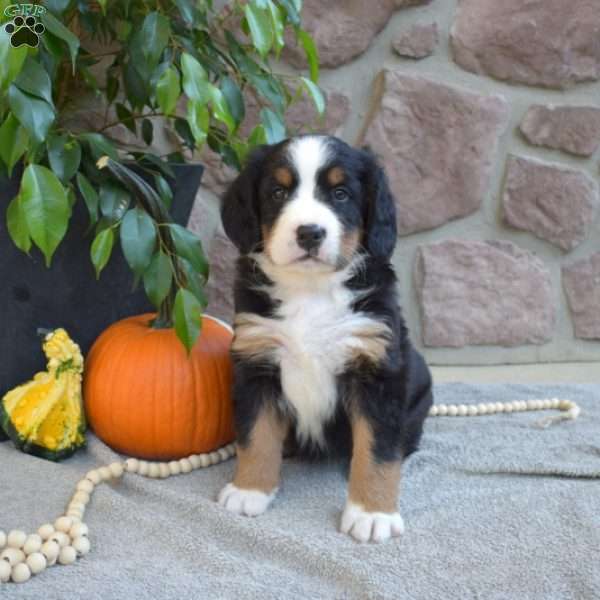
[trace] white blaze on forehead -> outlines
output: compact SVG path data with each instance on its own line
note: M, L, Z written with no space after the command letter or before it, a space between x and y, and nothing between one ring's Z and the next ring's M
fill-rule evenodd
M309 136L296 139L289 145L288 152L290 161L297 174L297 187L293 191L290 199L283 209L273 229L270 241L270 255L274 263L280 265L289 264L305 255L305 251L297 245L296 231L299 226L313 224L318 225L325 229L326 236L319 250L318 258L331 266L335 265L339 255L342 232L342 226L336 214L324 203L318 200L317 178L328 161L330 153L327 137Z
M306 194L314 194L317 176L320 170L326 165L329 155L329 150L326 137L311 136L299 138L293 141L288 150L292 164L294 165L298 175L298 191L299 195Z

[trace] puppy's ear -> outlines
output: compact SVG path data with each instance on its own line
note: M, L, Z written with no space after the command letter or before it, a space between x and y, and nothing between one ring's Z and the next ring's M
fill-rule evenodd
M363 154L364 176L363 183L366 194L365 234L363 244L369 253L375 257L386 260L390 259L395 247L397 235L396 210L394 198L390 190L387 178L384 171L379 165L374 155L369 149L364 149Z
M222 223L226 233L229 238L239 250L241 254L247 254L257 249L261 241L260 219L258 201L258 188L263 162L269 151L270 146L264 145L253 150L245 166L238 176L230 186L223 197L221 212Z

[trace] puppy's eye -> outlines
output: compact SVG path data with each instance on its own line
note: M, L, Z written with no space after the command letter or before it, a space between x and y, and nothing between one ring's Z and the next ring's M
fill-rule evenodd
M281 187L276 187L272 192L272 198L277 201L283 201L287 196L287 190Z
M344 188L340 187L333 189L333 195L336 201L342 202L347 200L349 197L348 191Z

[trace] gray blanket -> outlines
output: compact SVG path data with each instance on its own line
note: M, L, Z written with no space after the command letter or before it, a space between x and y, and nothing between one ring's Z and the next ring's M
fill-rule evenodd
M150 480L128 474L115 485L99 486L86 513L93 551L73 566L52 568L23 585L1 585L0 597L38 600L205 599L395 598L427 600L462 599L567 599L592 600L600 597L600 386L545 386L445 384L436 388L437 402L472 403L558 396L575 400L583 408L580 418L542 431L532 426L545 412L462 418L429 418L421 450L407 461L402 484L401 510L408 528L403 538L383 545L359 545L336 530L345 497L345 475L338 466L286 462L283 471L283 487L270 512L256 519L231 516L213 502L220 488L231 479L234 461L167 480ZM58 465L16 452L9 443L0 444L0 529L19 527L30 531L61 513L76 481L91 467L113 461L116 455L90 434L88 450Z

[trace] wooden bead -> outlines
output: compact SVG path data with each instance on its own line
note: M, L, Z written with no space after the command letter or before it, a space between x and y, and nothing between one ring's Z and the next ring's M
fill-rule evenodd
M5 532L0 530L0 549L2 549L6 544L7 540L7 536Z
M21 530L13 530L8 533L7 539L7 546L10 548L14 548L18 549L22 548L27 538L27 534Z
M56 531L66 533L69 531L73 524L72 520L68 516L64 516L59 518L55 521L54 526Z
M558 408L559 408L564 411L569 410L573 407L573 403L571 401L567 400L561 400L560 399ZM554 405L554 400L553 402L553 407Z
M72 546L68 545L61 548L60 553L58 558L58 562L63 565L67 565L71 564L75 562L77 558L77 552Z
M40 552L36 552L28 555L26 562L32 574L38 574L45 570L47 566L47 561L45 556Z
M190 460L188 458L184 458L179 460L179 464L180 472L185 474L189 473L193 470L192 467Z
M543 408L546 410L548 410L552 408L552 401L548 399L544 400L543 401Z
M108 468L114 478L119 478L123 475L124 471L123 463L115 462L111 464L110 464Z
M92 484L97 485L101 482L101 478L100 475L96 469L90 471L86 474L85 479L88 479Z
M87 492L79 491L74 494L73 499L74 502L78 502L84 505L88 504L90 500L90 496Z
M149 474L149 470L150 464L146 461L139 461L139 464L137 473L142 476L148 476Z
M26 563L20 563L12 567L11 580L15 583L23 583L27 581L31 578L31 571Z
M160 477L160 468L158 464L159 463L153 462L149 464L148 475L148 476L152 478L156 478Z
M169 478L170 474L168 463L164 462L159 462L161 463L158 463L159 472L159 476L158 477L162 479Z
M81 536L75 538L72 542L72 546L75 550L78 556L83 556L89 553L90 549L90 542L87 536Z
M49 540L43 544L41 549L41 553L45 556L47 560L49 565L53 559L55 561L60 551L60 545L57 541Z
M76 523L71 529L69 533L70 537L74 539L75 538L88 535L89 531L87 524L83 523Z
M204 468L210 465L210 459L209 454L205 453L200 455L200 462L201 468Z
M178 475L182 472L181 471L178 461L171 461L168 463L168 467L170 474L171 475Z
M214 465L219 463L220 461L220 457L218 452L216 451L214 451L210 453L210 464Z
M82 479L84 480L79 481L76 487L77 490L80 490L90 494L92 493L95 486L94 485L91 481L87 479Z
M131 473L135 473L138 471L139 465L139 460L134 458L130 458L125 461L125 467L126 471Z
M199 469L201 466L200 455L194 454L189 457L189 460L194 470Z
M11 574L12 568L9 562L4 560L0 560L0 582L5 583L9 581Z
M100 476L103 481L107 481L111 479L112 478L112 474L109 468L105 466L98 468L98 471L100 475Z
M73 501L69 504L68 510L70 511L79 512L83 512L85 509L85 505L79 502ZM71 525L72 527L72 522Z
M38 529L38 533L42 539L44 541L45 541L50 538L53 534L55 532L54 527L52 524L44 524Z
M38 553L41 548L42 544L42 538L37 534L30 534L27 538L25 543L23 547L23 551L27 556L34 553Z
M55 541L61 548L66 546L69 542L70 538L69 537L66 533L62 532L55 532L51 538L50 537L50 541Z
M24 561L25 560L25 556L24 552L20 549L15 548L11 547L6 547L0 554L0 560L8 562L12 566Z

